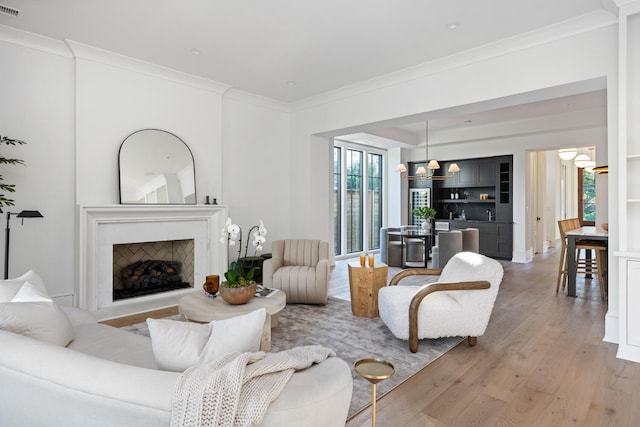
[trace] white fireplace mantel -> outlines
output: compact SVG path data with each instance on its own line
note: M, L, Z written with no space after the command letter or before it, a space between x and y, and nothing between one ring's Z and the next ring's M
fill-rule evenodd
M167 240L193 239L195 244L194 257L194 288L205 282L205 276L213 274L223 275L227 265L227 252L219 242L219 235L227 217L227 207L219 205L104 205L102 206L78 206L77 213L78 229L77 252L77 274L75 292L75 305L93 312L98 319L110 318L173 305L183 295L188 292L193 292L193 288L114 302L111 297L113 281L113 244L120 244Z

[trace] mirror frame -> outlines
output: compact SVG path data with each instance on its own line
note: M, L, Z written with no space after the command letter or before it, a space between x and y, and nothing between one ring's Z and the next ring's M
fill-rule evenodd
M186 143L179 137L173 133L165 130L153 128L147 128L138 130L130 134L124 139L120 145L118 153L118 169L119 191L119 198L120 204L147 205L197 205L196 173L195 172L195 163L192 151ZM142 132L146 132L147 131L161 132L169 135L184 145L189 156L193 170L193 186L194 202L155 202L157 203L149 202L123 201L123 187L122 164L122 150L128 140L131 145L130 138Z

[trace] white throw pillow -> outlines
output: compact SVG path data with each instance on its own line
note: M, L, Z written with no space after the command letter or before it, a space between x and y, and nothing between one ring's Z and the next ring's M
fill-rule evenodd
M44 282L39 275L32 270L30 270L19 277L10 279L0 280L0 303L11 301L23 284L28 281L41 291L43 294L49 296Z
M147 319L154 355L159 368L163 370L181 372L190 367L204 364L231 352L254 352L259 350L266 317L266 310L262 308L250 313L223 320L215 320L209 323L205 324L164 319Z
M11 300L11 302L34 302L38 301L45 302L52 302L52 300L47 293L42 291L42 289L32 284L31 282L27 281L22 286Z
M74 330L69 320L63 311L54 303L50 301L36 301L32 302L10 302L0 303L0 329L28 336L49 343L65 346L73 340L74 336Z

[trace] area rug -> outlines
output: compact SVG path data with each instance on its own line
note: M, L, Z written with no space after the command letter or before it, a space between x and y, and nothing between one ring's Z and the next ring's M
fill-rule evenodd
M351 311L351 302L330 297L328 303L324 306L289 304L280 312L277 326L272 329L271 351L281 351L298 346L320 344L333 349L339 357L346 361L352 369L353 383L353 395L349 411L349 418L371 404L371 383L357 375L353 369L355 362L363 358L381 358L391 363L395 369L395 375L377 384L377 397L381 397L462 341L462 338L422 339L419 343L418 353L410 353L407 341L396 339L379 318L365 318L354 316ZM148 336L148 331L145 322L127 327L128 330Z
M319 344L332 348L336 354L351 366L354 386L352 399L349 411L349 417L371 404L371 383L359 376L353 369L355 362L363 358L381 358L391 363L395 369L395 375L377 384L377 394L378 398L387 393L462 341L460 337L420 340L418 353L410 353L408 342L395 338L379 318L365 318L354 316L351 310L351 302L330 297L326 306L317 306L297 304L288 304L280 314L277 327L272 329L272 351L280 351L297 346Z

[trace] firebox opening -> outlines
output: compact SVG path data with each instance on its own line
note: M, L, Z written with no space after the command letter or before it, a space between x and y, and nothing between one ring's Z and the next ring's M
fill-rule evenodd
M113 289L113 301L129 298L191 287L188 282L183 282L180 272L180 264L176 261L148 260L133 263L121 270L120 274L124 287L123 289Z
M194 272L193 266L194 260L194 239L180 240L149 242L113 245L113 301L138 297L192 287Z

